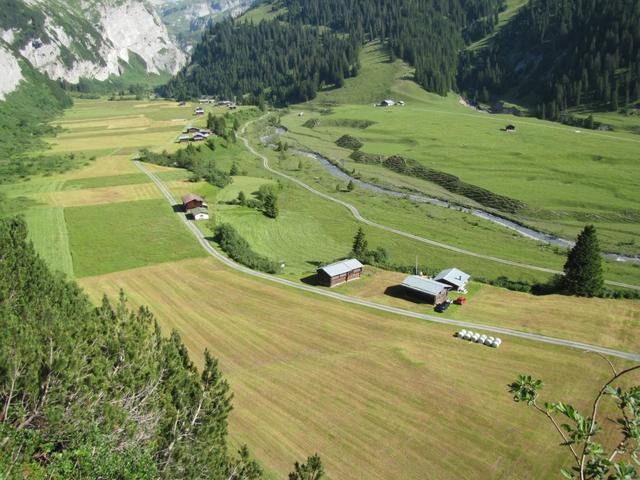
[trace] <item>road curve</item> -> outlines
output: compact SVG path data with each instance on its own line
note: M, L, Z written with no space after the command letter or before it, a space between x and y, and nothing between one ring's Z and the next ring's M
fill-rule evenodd
M381 224L372 221L362 216L357 208L353 205L317 190L296 178L276 170L269 165L268 158L255 150L250 144L248 140L245 136L246 128L257 120L253 120L244 125L238 136L250 152L262 160L265 169L274 174L293 182L312 193L325 199L341 205L350 211L351 214L359 221L370 226L401 236L420 242L468 256L516 267L553 274L563 274L563 272L558 270L532 265L474 252L416 235ZM605 280L605 284L631 289L640 290L640 286L613 281Z
M450 319L442 317L414 312L395 307L379 304L362 299L341 294L328 290L302 284L250 269L231 260L216 250L212 246L195 224L188 220L185 213L178 213L181 220L196 238L203 248L212 256L232 269L264 280L347 303L366 307L381 311L441 324L468 329L480 330L497 334L511 336L544 343L572 348L620 358L633 361L640 362L640 355L599 346L519 331L506 328ZM172 206L178 204L171 193L157 176L138 161L134 161L135 165L151 179Z

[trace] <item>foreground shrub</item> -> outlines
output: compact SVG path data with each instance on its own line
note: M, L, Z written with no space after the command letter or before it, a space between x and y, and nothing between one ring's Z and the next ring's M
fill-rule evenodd
M363 144L360 140L355 137L348 135L344 135L334 142L340 147L349 149L353 150L357 150L361 148Z

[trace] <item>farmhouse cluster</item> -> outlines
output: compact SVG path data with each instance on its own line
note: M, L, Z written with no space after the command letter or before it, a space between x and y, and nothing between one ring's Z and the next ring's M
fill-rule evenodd
M466 293L466 286L471 276L456 268L449 268L438 273L434 278L418 275L407 276L401 285L406 295L417 300L438 306L449 306L448 296L450 292ZM333 287L361 278L364 268L363 264L356 259L343 260L321 267L317 271L317 283L324 286Z
M214 135L211 130L204 128L200 128L192 126L188 126L182 133L179 137L177 141L180 143L197 142L206 140L210 136Z
M205 203L203 198L194 194L190 193L185 195L181 198L184 210L190 216L195 220L209 220L208 205Z
M385 99L374 105L374 106L379 107L386 107L401 106L405 106L405 102L400 100L386 99Z

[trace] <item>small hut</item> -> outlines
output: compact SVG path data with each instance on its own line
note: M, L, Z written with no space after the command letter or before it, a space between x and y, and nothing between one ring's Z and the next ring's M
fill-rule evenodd
M330 264L320 268L317 271L317 279L319 284L331 287L351 281L359 279L363 271L363 265L356 259L349 259Z
M206 206L203 198L194 194L190 193L185 195L181 198L183 205L186 211L201 207Z
M412 297L423 300L425 300L429 303L436 305L444 303L447 299L448 291L450 287L447 285L428 278L416 275L407 276L402 285Z

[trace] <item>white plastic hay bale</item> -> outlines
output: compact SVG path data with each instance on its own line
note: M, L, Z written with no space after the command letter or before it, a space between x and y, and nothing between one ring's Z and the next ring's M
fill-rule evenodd
M482 342L483 344L486 339L487 339L487 335L483 335L485 334L481 335L480 339Z
M494 348L498 348L501 344L502 343L494 340L494 342L492 342L491 347Z
M501 342L503 341L499 338L497 338L493 341L496 342L499 344L503 343Z
M456 336L460 338L463 338L466 333L466 330L461 330L456 333Z
M474 336L474 342L478 343L482 343L481 337L480 334L476 333Z
M484 344L489 346L490 345L493 343L493 337L489 337L485 339Z
M473 332L468 332L470 331L466 332L463 338L466 340L470 340L473 334Z

